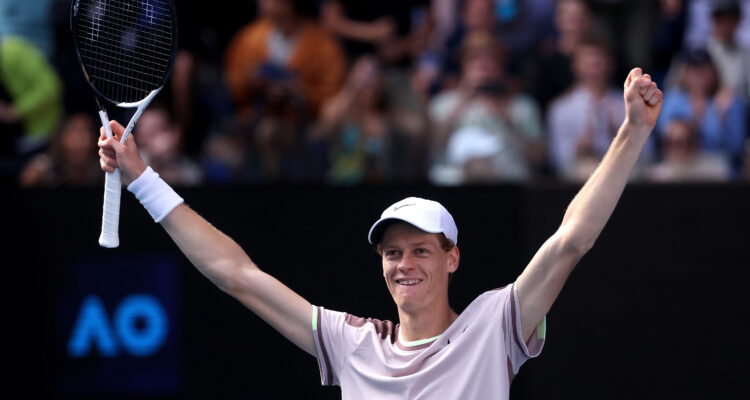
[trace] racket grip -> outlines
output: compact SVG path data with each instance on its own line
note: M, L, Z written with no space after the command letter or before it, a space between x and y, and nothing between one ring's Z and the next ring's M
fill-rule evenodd
M118 235L121 191L121 173L118 167L113 173L106 173L102 224L102 228L99 243L102 247L109 248L115 248L119 246L119 237Z

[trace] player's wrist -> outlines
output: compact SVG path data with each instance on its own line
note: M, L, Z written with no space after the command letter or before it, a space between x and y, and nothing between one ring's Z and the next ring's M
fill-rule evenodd
M653 129L653 126L645 122L641 121L626 116L626 118L622 125L621 133L630 136L635 136L644 138L648 137Z
M136 197L157 223L164 219L171 211L184 201L167 183L163 181L155 171L147 166L144 171L132 182L128 185L127 189L136 196Z
M147 166L142 161L136 165L131 171L125 170L127 169L122 169L123 175L124 184L129 185L135 181L139 178L146 172L149 167Z

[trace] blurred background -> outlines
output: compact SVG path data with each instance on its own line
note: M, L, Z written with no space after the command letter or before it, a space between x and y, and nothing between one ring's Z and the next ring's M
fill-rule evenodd
M200 3L176 0L181 46L168 84L139 120L134 134L145 160L201 214L240 243L261 267L315 304L371 318L398 319L381 279L379 258L366 242L367 229L386 206L410 194L439 200L454 214L461 232L462 267L453 280L451 299L458 312L483 291L512 282L545 239L555 230L569 201L599 162L625 117L621 85L631 67L643 67L665 92L663 112L632 176L631 183L597 246L580 263L548 318L548 342L541 357L526 364L512 385L512 398L746 398L750 384L741 318L750 308L746 294L750 189L750 0L268 0ZM75 58L69 25L70 0L0 0L0 178L6 272L6 332L13 374L10 383L38 398L340 398L337 388L320 388L316 361L294 347L197 273L130 194L123 194L119 249L105 250L98 247L103 179L96 151L99 124L94 99ZM110 116L122 122L131 116L111 106Z

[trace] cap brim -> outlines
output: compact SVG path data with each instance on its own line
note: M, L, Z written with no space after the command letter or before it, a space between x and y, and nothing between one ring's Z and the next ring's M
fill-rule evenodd
M381 218L381 219L374 223L369 232L368 236L368 240L371 244L376 245L382 241L382 237L386 229L394 223L399 222L405 222L417 228L418 229L428 233L440 233L440 230L436 231L428 230L418 225L411 221L405 219L394 217Z

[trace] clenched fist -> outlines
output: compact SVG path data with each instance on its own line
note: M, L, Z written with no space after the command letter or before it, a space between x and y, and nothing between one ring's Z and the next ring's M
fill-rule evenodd
M624 84L624 95L626 106L626 123L638 131L648 135L655 126L662 108L663 100L663 93L651 79L650 75L644 74L640 68L634 68L630 72Z

